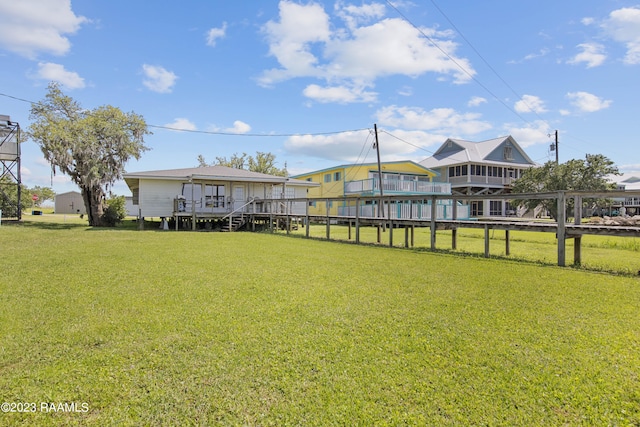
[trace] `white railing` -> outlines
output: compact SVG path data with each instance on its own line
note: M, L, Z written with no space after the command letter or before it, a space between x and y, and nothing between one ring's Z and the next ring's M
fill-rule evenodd
M469 176L465 176L449 177L448 182L452 184L477 185L485 185L489 184L494 185L498 185L511 186L516 179L512 177L504 177L482 176L478 176L473 175Z
M406 219L427 220L431 220L431 204L425 203L392 203L389 211L389 206L386 202L382 207L382 215L378 209L378 205L367 205L359 206L358 216L361 218L377 218L382 217L386 218L390 215L390 219ZM453 204L442 204L438 203L436 207L436 219L453 219ZM456 208L456 219L466 219L470 218L469 206L458 204ZM338 208L338 216L356 216L356 206L343 206Z
M451 194L451 183L420 181L409 181L397 179L383 179L382 185L383 193L387 194L394 193L436 194ZM374 193L379 193L380 187L379 179L374 178L346 182L345 187L345 193L350 194Z

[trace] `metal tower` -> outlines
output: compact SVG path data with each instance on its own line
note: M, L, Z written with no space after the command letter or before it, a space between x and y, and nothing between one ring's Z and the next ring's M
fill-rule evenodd
M20 125L16 122L11 122L9 115L0 115L0 207L2 218L21 220L22 213L21 194L20 149Z

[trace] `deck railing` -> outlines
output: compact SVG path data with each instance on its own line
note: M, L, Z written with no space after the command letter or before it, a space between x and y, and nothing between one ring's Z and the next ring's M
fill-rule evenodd
M382 184L382 189L384 194L402 193L425 194L451 194L451 184L439 182L419 181L411 181L396 179L383 179ZM345 185L345 194L380 194L380 183L378 179L374 178L364 179L365 180L348 181Z

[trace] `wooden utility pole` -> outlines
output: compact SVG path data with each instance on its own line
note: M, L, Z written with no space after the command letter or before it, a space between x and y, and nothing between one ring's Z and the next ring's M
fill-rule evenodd
M377 161L379 180L380 201L379 210L379 216L384 217L383 207L382 203L383 193L383 179L381 169L380 153L377 126L377 124L374 124L375 144L377 155Z
M559 160L558 139L558 130L556 130L555 133L555 148L556 164L559 164Z

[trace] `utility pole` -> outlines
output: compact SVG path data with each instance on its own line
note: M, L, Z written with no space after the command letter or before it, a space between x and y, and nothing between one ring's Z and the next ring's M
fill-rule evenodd
M556 130L555 133L555 148L556 162L557 166L559 164L559 160L558 139L558 130Z
M382 202L383 192L383 179L381 169L380 153L377 126L374 122L375 146L377 154L377 161L378 171L379 183L380 199L378 216L384 217L383 206Z

